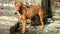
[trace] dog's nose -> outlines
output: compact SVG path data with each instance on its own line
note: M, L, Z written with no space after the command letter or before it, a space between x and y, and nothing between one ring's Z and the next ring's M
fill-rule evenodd
M18 13L16 12L15 12L14 15Z

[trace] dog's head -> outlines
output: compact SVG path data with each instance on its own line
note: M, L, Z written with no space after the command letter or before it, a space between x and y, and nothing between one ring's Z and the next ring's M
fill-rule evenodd
M17 11L19 11L22 6L22 3L18 2L14 2L14 6Z

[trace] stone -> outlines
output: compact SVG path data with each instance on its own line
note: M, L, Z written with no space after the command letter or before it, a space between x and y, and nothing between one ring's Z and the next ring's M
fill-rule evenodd
M46 26L44 30L46 32L56 33L57 31L60 32L60 21L54 21L54 23L52 23Z
M19 24L19 23L12 21L10 21L0 20L0 33L3 34L16 34L14 33L18 30Z

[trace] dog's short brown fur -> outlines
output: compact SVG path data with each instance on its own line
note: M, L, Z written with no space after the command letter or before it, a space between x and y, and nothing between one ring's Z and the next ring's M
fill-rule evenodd
M44 24L43 19L44 15L43 8L40 6L30 6L29 8L25 7L25 8L21 6L23 6L22 3L16 2L15 1L15 5L14 3L15 8L21 15L22 27L22 33L25 33L26 29L27 18L31 19L36 15L38 14L39 16L40 22L41 20L42 28L41 26L42 30L44 28Z

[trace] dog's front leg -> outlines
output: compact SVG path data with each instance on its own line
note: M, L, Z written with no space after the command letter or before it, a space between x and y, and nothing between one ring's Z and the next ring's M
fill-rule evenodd
M25 16L22 16L22 34L24 34L26 30L26 24L27 20L26 20Z

